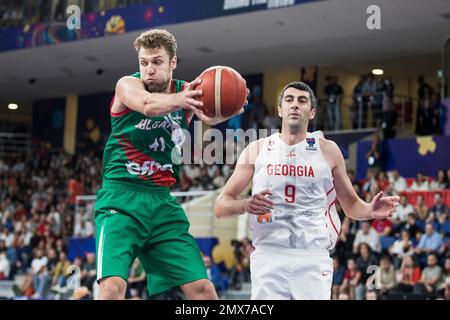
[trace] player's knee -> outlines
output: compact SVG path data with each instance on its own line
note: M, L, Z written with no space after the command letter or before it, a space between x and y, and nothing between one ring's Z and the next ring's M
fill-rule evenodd
M211 299L209 300L216 299L217 299L217 294L214 285L209 281L205 281L205 283L202 288L202 296L206 299Z
M182 288L186 295L188 299L193 300L199 300L204 299L211 300L218 299L214 286L209 280L203 279L204 280L199 280L184 286Z
M117 277L109 277L111 278L101 279L99 286L99 300L114 300L125 299L126 283L123 279Z

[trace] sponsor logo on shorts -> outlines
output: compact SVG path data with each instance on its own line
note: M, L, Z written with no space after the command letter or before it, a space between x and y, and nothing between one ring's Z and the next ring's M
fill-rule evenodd
M143 176L145 175L150 176L154 174L155 172L160 171L166 171L168 170L173 173L173 165L171 164L167 164L161 165L159 162L155 161L145 161L141 166L138 162L130 161L125 164L129 173L136 176L138 175Z

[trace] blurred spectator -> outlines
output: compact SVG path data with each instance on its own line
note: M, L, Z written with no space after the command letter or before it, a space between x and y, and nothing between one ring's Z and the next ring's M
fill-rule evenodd
M405 179L399 174L398 170L393 170L392 173L390 181L392 189L397 193L400 193L407 190L407 184Z
M338 83L337 76L329 76L325 77L327 84L324 88L324 92L327 98L328 130L338 130L342 127L341 120L341 113L340 111L342 98L344 93L342 87Z
M351 220L347 217L345 217L342 223L340 232L335 248L335 252L341 261L345 261L352 256L353 248L353 244L355 236L350 231Z
M367 290L365 298L365 300L375 300L379 299L377 297L377 292L374 290Z
M214 285L217 292L220 297L228 287L228 279L222 275L222 274L218 266L212 261L211 257L207 256L208 255L203 255L203 261L205 265L208 278Z
M369 169L375 170L375 176L382 168L383 164L382 153L383 155L381 139L379 135L375 134L372 141L371 145L367 153L366 152L366 157Z
M450 282L446 282L444 286L444 288L443 299L449 301L450 299Z
M70 263L67 257L65 252L60 252L59 254L59 258L53 273L53 278L52 285L61 288L65 286L66 286L66 279L68 268L70 267Z
M92 237L94 233L94 228L93 223L89 220L85 220L82 218L83 219L79 219L79 220L75 226L74 231L74 236L77 237L83 238Z
M32 298L42 299L46 299L48 292L48 288L51 283L51 276L48 271L47 267L48 259L44 254L43 250L39 248L35 250L35 257L31 263L31 267L33 278L33 285L35 292Z
M200 168L200 174L197 180L199 183L199 184L203 190L212 190L213 188L212 179L208 176L208 172L206 166L204 165L203 164Z
M378 189L381 191L386 192L390 188L390 184L385 172L384 171L380 171L378 174L378 180L377 178L378 184Z
M447 180L446 174L444 170L443 169L439 169L437 173L437 175L435 179L433 179L430 186L431 190L439 190L444 189L446 188Z
M408 293L412 292L415 285L421 278L421 272L420 268L416 265L415 261L412 256L405 256L402 261L402 264L399 271L397 273L397 280L398 284L395 288L395 291L399 293Z
M438 192L437 191L434 195L434 204L431 208L429 212L430 216L431 215L437 220L439 219L441 215L445 215L448 213L448 209L447 205L443 203L443 200L442 193Z
M375 119L374 114L375 112L373 104L374 100L374 96L376 95L377 91L377 82L374 77L372 73L368 74L366 79L362 85L362 94L364 98L364 102L365 100L368 105L370 103L372 115L372 125ZM368 107L366 110L365 118L369 117L368 116ZM367 119L364 120L367 121Z
M409 234L410 234L411 238L416 238L416 235L420 229L419 224L418 226L416 215L413 213L408 214L408 215L406 223L403 225L402 230L408 230Z
M439 285L437 289L440 290L445 290L445 287L449 285L450 283L450 257L447 257L444 262L444 267L442 273L442 278Z
M368 100L363 94L363 86L366 81L367 76L362 74L358 82L355 86L353 90L353 94L352 117L352 121L353 129L360 128L365 128L367 124L367 118Z
M388 250L394 260L394 266L398 268L400 265L400 263L405 256L411 256L415 253L414 252L413 244L410 238L410 234L408 230L402 230L401 233L401 238L396 240Z
M434 109L436 114L437 114L437 118L439 125L439 127L437 131L438 134L443 134L444 132L444 128L447 120L446 107L441 101L440 98L439 94L436 92L434 92L431 97L431 108Z
M224 186L225 182L226 182L224 177L223 176L221 171L219 170L218 169L215 173L215 175L212 180L213 186L216 189L218 189Z
M428 181L426 177L422 172L418 172L416 176L416 178L412 185L410 186L410 190L413 191L428 191L430 188Z
M425 82L425 79L423 75L420 75L417 81L419 86L418 89L418 96L419 102L424 100L426 97L430 98L433 91L431 87L428 83Z
M437 133L438 127L438 116L435 110L431 106L431 102L430 98L425 98L422 103L419 107L417 120L416 133L421 136L428 135L433 135Z
M371 224L371 227L378 233L379 237L386 236L390 236L392 231L392 224L390 220L388 219L374 219Z
M446 173L447 179L446 189L450 189L450 169L448 169Z
M358 247L358 257L356 261L358 268L361 273L361 280L360 284L356 287L355 292L355 296L356 300L363 300L365 293L365 286L367 281L369 277L369 267L374 265L378 265L378 260L376 256L372 252L370 246L366 243L361 243Z
M425 203L424 198L422 194L419 194L416 199L416 203L414 207L415 210L418 216L419 220L424 221L426 221L428 217L428 208L426 204Z
M345 274L346 271L344 266L342 266L338 256L334 256L333 259L333 269L332 290L332 300L338 300L339 289L341 286L343 282Z
M10 263L8 259L7 260L6 252L4 249L0 249L0 280L7 280L9 279L10 267Z
M200 175L200 170L198 166L193 164L189 164L184 166L184 170L186 175L192 182L196 180Z
M394 267L389 256L386 255L381 258L380 263L380 295L387 295L391 289L395 287L396 283L396 277Z
M347 269L345 273L344 278L339 290L340 292L339 296L339 300L341 300L340 296L342 292L343 293L348 294L348 298L351 300L355 300L355 291L356 287L360 284L361 278L361 272L358 268L353 258L351 258L347 260Z
M96 279L96 260L95 253L86 253L86 261L83 265L83 269L81 271L80 280L81 286L86 286L89 290L89 288L92 289L95 281Z
M242 244L240 241L236 240L231 240L231 244L233 248L234 256L236 262L232 267L230 271L230 288L237 290L241 290L243 281L244 281L243 265L242 256Z
M427 254L436 253L442 244L442 240L440 235L434 230L432 223L427 223L425 229L425 234L421 237L420 241L415 250L415 251L418 256L420 260L419 261L423 263L425 259Z
M392 81L388 76L383 81L381 90L383 98L382 97L383 102L382 113L381 127L383 132L384 139L395 138L396 134L397 117L397 113L393 102L394 96L394 89L395 91L394 85Z
M442 268L437 265L438 260L436 254L429 254L427 260L427 265L424 269L420 280L415 286L412 293L419 294L433 297L439 284L441 280L442 274Z
M373 251L378 253L381 252L381 246L379 237L377 233L371 226L369 221L362 221L361 224L361 228L356 234L353 246L353 249L354 253L358 253L359 246L361 243L365 243L369 245L369 246Z
M68 185L68 204L74 208L76 200L77 195L82 195L84 192L84 187L80 180L76 178L73 178L69 180Z
M365 193L375 193L378 189L378 184L376 180L376 174L375 170L371 169L367 169L367 174L366 172L367 178L367 180L362 187L362 192Z
M400 226L400 223L406 222L408 215L414 212L414 210L413 206L409 203L408 204L408 199L406 195L402 194L400 197L400 203L396 210L394 212L391 218L391 221L395 224L399 224ZM396 230L393 231L396 232Z

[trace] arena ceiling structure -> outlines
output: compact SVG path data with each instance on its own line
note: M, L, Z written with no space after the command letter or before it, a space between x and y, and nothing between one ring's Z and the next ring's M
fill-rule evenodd
M179 46L178 54L180 61L174 77L189 80L211 65L230 65L246 75L273 69L314 65L344 65L434 53L439 54L444 41L450 34L450 0L323 0L303 3L276 9L234 14L197 21L157 26L166 28L176 36ZM0 100L28 100L62 96L69 94L85 94L112 91L118 78L137 70L137 56L132 44L137 35L145 29L118 35L23 49L0 52ZM366 24L369 14L365 12L370 4L377 4L381 10L381 30L369 30Z

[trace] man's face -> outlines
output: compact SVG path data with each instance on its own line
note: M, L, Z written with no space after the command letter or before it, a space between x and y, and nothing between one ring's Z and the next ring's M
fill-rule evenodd
M139 63L139 68L141 75L141 79L149 92L158 92L156 93L164 92L167 88L172 78L172 74L177 65L177 59L175 55L171 60L168 53L164 46L159 48L151 49L140 48L138 53Z
M401 204L404 206L408 205L407 204L407 197L405 196L401 196Z
M433 255L429 255L427 259L427 262L428 266L435 266L437 264L437 260L435 256Z
M431 224L427 224L426 227L426 234L428 235L432 235L433 233L433 226Z
M439 194L435 194L434 199L435 199L435 203L438 204L442 204L442 196Z
M282 119L283 122L287 121L289 126L299 126L306 128L309 121L313 119L315 115L315 109L311 109L311 100L308 92L296 89L296 88L291 87L285 90L283 97L281 101L281 106L278 106L278 114Z
M370 224L366 222L363 222L362 225L362 229L364 234L365 234L369 233L370 228Z

